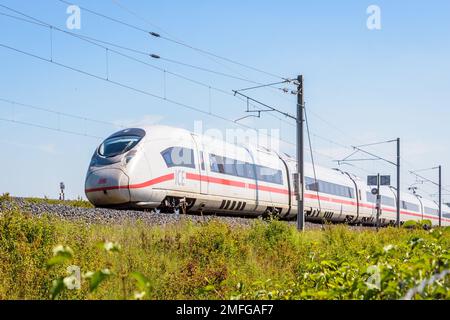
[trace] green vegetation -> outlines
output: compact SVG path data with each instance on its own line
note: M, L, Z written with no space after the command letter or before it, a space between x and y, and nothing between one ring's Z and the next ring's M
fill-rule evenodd
M86 208L94 208L94 206L88 201L79 198L75 200L66 200L50 199L46 197L42 198L31 197L27 198L24 198L24 201L30 203L43 204L58 205L62 205L75 207ZM10 202L14 201L14 199L9 193L5 193L1 195L0 196L0 205L6 202Z
M4 203L2 202L10 201L11 199L11 197L9 193L2 193L4 194L0 195L0 204Z
M164 227L150 226L142 222L119 225L88 224L81 221L66 221L50 217L32 217L17 209L0 211L0 299L237 299L400 299L413 287L437 273L450 268L450 232L448 228L430 230L385 228L377 232L373 230L353 231L342 225L298 233L295 228L283 222L274 221L266 222L256 221L252 227L232 227L221 222L172 224ZM425 287L421 294L416 294L415 298L450 299L450 280L448 276ZM71 264L81 268L81 289L68 290L76 284L76 277L67 273L67 269Z
M25 201L32 203L39 203L56 204L70 206L84 208L94 208L94 206L88 201L80 199L74 200L63 200L44 198L25 198Z

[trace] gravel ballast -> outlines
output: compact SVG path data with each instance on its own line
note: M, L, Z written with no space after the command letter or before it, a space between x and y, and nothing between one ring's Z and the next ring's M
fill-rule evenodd
M190 221L198 223L204 223L210 221L218 221L226 223L232 226L251 226L258 218L247 218L227 216L205 215L187 215L173 214L136 210L122 210L103 208L86 208L69 205L48 203L43 200L38 202L34 201L30 201L24 198L11 198L11 200L3 201L0 207L0 211L10 209L16 207L34 216L41 216L47 214L51 216L67 220L81 220L88 223L102 223L106 224L111 223L117 224L129 222L141 221L150 225L160 225L160 226L179 223L185 221ZM306 229L320 229L324 227L322 224L307 222L305 224ZM359 229L368 227L352 226L348 227L352 229ZM295 224L295 221L290 221L289 224Z

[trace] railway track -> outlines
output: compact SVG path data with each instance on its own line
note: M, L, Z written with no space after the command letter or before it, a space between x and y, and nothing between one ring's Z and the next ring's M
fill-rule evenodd
M48 214L51 216L71 221L83 221L89 223L117 224L137 221L141 221L150 225L158 225L162 226L170 224L174 224L186 221L191 221L197 223L204 223L210 221L218 221L226 223L232 226L250 226L258 219L254 218L247 218L227 216L211 215L186 215L159 213L137 210L122 210L102 208L87 208L70 205L48 203L43 200L38 202L29 200L22 198L14 197L1 203L0 208L0 212L11 209L16 208L26 213L39 217ZM306 229L322 229L324 225L316 223L306 222ZM352 229L370 229L370 227L356 226L348 226ZM295 224L294 220L286 223Z

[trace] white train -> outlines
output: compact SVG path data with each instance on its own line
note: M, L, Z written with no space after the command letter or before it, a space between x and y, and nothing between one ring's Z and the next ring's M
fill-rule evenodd
M191 133L183 129L164 126L124 129L111 135L96 149L88 169L85 185L85 192L90 202L99 207L134 208L154 209L163 212L198 212L245 216L275 214L284 219L296 218L297 210L294 177L297 162L292 157L262 148L253 148L234 145ZM360 178L343 171L316 166L305 164L305 214L307 220L372 224L376 222L375 196L371 195L371 189ZM438 224L438 206L434 202L409 193L401 193L401 221L427 219ZM382 211L379 222L383 225L394 223L396 219L396 192L389 187L381 187ZM450 225L450 212L443 212L442 225Z

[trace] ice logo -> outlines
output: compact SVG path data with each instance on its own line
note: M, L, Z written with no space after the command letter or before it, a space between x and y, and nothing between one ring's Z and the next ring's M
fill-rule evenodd
M68 29L72 30L77 29L77 30L81 29L81 8L76 5L71 5L67 7L66 13L70 15L67 19L66 21L66 25Z

